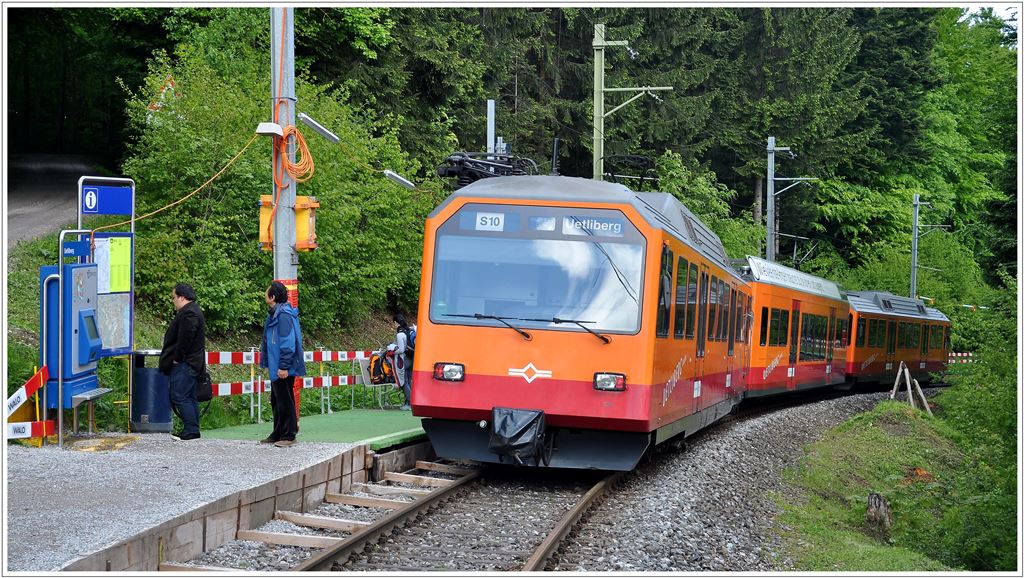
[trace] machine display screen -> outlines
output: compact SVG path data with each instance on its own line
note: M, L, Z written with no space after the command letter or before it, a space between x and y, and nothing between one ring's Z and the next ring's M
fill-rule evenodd
M98 330L96 324L95 317L91 315L83 317L86 332L89 340L99 340L99 335Z

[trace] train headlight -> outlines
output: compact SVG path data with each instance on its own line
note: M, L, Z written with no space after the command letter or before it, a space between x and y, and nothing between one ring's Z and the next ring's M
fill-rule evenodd
M434 364L433 377L438 380L449 381L464 381L464 365L456 363L439 362Z
M606 391L624 391L626 388L626 375L618 373L596 373L594 377L594 389Z

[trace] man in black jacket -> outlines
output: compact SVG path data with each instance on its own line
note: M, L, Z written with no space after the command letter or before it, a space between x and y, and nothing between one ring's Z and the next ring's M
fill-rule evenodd
M170 393L171 403L176 406L183 423L182 432L171 436L176 440L190 440L200 438L198 401L196 395L198 379L205 367L205 320L201 310L197 303L194 289L189 284L179 283L172 291L172 301L177 312L165 333L159 361L159 370L170 377Z

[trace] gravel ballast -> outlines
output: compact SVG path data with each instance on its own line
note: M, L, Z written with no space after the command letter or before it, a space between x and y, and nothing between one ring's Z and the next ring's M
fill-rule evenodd
M173 441L168 434L133 434L140 438L121 449L105 452L66 451L54 446L36 448L8 445L6 458L7 516L4 533L7 550L7 571L53 571L76 559L106 547L229 494L251 488L339 455L353 444L303 443L285 449L249 441L204 439L188 441Z
M781 471L802 455L804 446L821 438L824 432L856 414L870 410L888 394L876 393L843 397L784 409L723 425L699 435L687 451L660 453L652 463L642 467L592 513L560 550L548 568L566 571L793 571L792 562L784 556L775 526L776 507L771 501L771 493L782 493Z

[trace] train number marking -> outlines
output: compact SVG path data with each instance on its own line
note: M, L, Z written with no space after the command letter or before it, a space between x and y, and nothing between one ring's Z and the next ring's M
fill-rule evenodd
M476 216L476 230L483 231L504 231L504 213L490 213L478 212Z
M552 378L552 371L548 370L543 370L537 369L531 362L522 368L509 368L508 375L522 377L529 383L538 378Z

